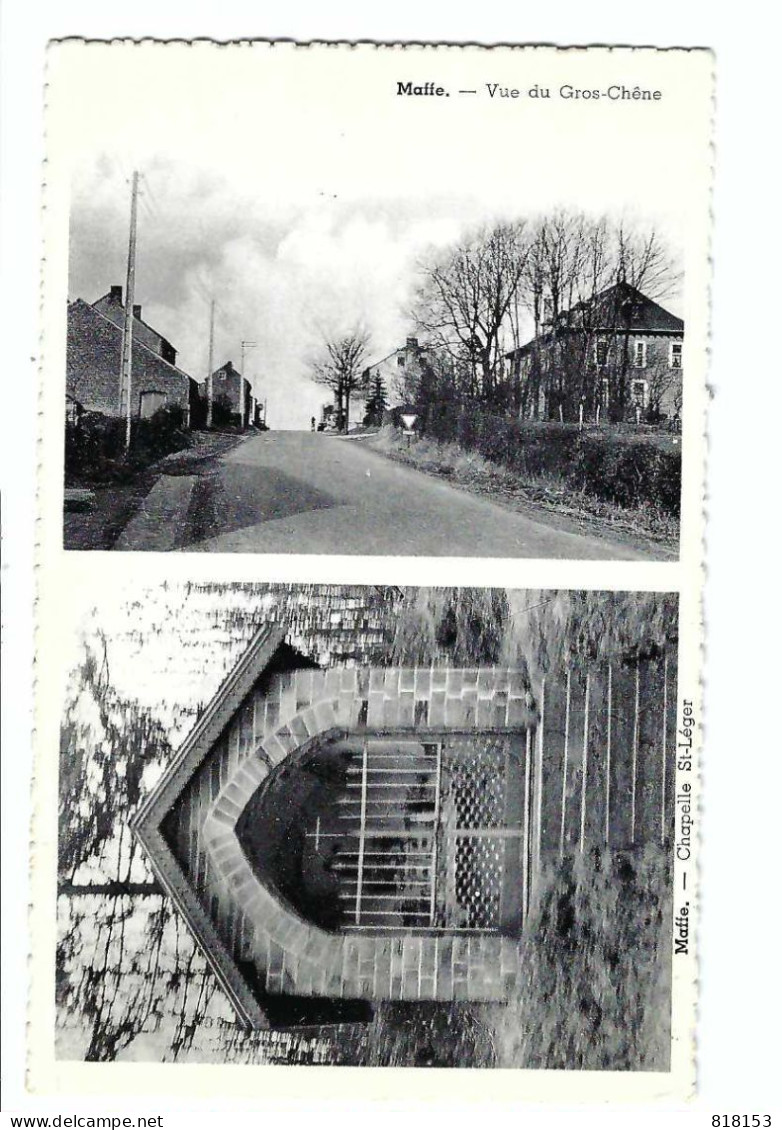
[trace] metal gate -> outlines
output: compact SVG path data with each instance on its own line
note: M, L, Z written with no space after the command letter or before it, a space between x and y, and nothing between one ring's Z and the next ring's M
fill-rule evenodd
M343 785L332 808L317 815L305 833L323 867L332 875L334 893L339 902L340 929L364 931L455 931L518 932L528 903L530 875L531 735L474 733L419 740L393 736L335 743L344 769Z

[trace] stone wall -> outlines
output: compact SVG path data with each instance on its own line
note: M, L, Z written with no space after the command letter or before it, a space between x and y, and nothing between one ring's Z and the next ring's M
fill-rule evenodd
M80 299L68 306L66 365L66 393L86 410L112 416L119 416L119 385L122 350L122 329ZM142 393L163 393L166 405L176 405L189 414L191 403L191 380L188 375L154 353L141 342L134 341L132 353L132 406L134 415L139 416Z

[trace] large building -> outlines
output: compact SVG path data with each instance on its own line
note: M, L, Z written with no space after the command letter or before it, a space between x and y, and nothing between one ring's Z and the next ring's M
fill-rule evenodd
M66 365L66 395L69 414L96 412L108 416L121 416L125 410L120 398L120 381L125 314L122 286L112 286L109 292L91 305L79 298L68 305ZM189 423L197 395L197 383L176 365L176 351L167 339L141 319L141 306L133 305L133 341L131 357L131 406L134 417L150 417L163 406L176 406L182 410L185 424Z
M530 341L507 354L511 377L515 382L522 416L532 418L576 420L581 412L586 419L677 421L681 413L684 322L629 284L620 283L546 321L539 334Z

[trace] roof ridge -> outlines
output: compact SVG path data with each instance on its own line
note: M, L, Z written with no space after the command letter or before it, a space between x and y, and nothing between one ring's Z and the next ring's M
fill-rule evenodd
M144 319L134 314L132 317L152 333L159 337L173 348L169 339ZM85 303L95 308L96 304L106 298L111 298L111 291L97 298L94 303ZM124 312L127 308L127 302L121 302L117 304ZM138 304L140 310L143 304Z
M277 622L268 622L261 625L239 658L226 675L207 706L178 749L167 770L168 781L158 783L130 819L130 826L135 829L147 824L152 820L162 801L167 800L166 811L173 801L168 799L168 794L173 791L175 797L178 793L177 781L185 764L194 759L199 763L208 750L210 739L216 740L220 730L220 713L227 700L246 679L254 680L268 664L285 637L286 631L284 624Z
M149 355L173 370L190 380L196 380L189 373L170 362L153 350L141 340L134 341L134 347L139 347L145 350ZM123 329L112 320L107 317L95 308L94 304L88 302L80 298L74 299L69 305L73 306L80 302L96 316L114 328L118 333L123 334Z

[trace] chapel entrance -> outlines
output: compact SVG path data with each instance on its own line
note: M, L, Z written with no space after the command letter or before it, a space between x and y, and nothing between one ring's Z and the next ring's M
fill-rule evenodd
M421 737L377 735L329 742L292 768L263 804L289 813L276 886L306 918L325 928L342 932L474 931L518 935L530 894L530 821L533 761L529 733L471 733ZM263 816L257 808L254 822Z

